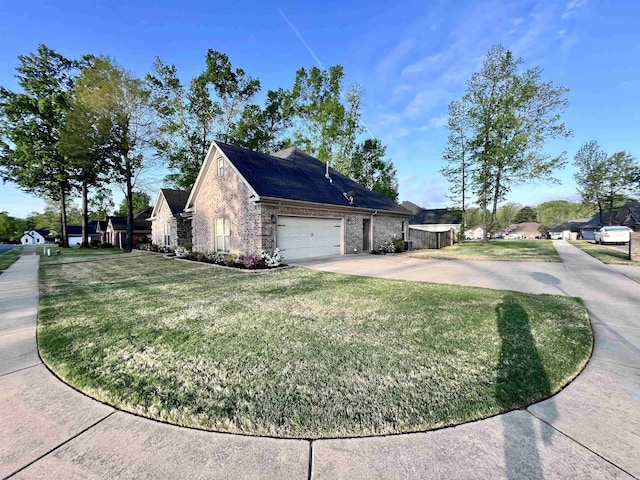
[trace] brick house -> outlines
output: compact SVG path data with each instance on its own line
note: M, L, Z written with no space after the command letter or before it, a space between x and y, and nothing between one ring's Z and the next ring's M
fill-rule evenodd
M321 256L356 253L378 249L383 242L392 237L402 238L406 235L410 212L378 193L370 191L347 177L328 167L324 163L293 147L269 155L213 141L183 211L192 220L192 244L195 251L214 250L233 253L248 253L279 248L286 261Z
M175 190L163 188L159 191L158 196L149 219L152 223L152 228L151 239L153 244L164 246L183 246L191 243L191 219L181 215L189 197L189 192L180 190Z
M126 241L127 220L126 217L116 216L110 216L106 218L107 224L105 234L105 242L111 243L114 248L124 248ZM151 223L148 219L153 208L149 207L134 214L133 223L133 247L151 235Z

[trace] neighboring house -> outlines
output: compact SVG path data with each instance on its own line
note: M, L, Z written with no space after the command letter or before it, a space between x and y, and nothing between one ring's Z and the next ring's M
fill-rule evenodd
M314 257L361 252L376 249L387 239L406 235L410 212L378 193L370 191L347 177L328 167L324 163L293 147L269 155L213 141L185 206L185 213L192 218L192 244L195 251L214 250L233 253L248 253L279 248L285 261Z
M616 214L615 219L619 225L628 227L635 231L640 231L640 206L627 206L619 210Z
M21 238L21 244L26 245L35 245L44 244L46 240L44 239L49 235L49 231L45 229L39 229L37 230L31 230L25 231Z
M97 221L96 226L96 240L100 242L101 243L105 243L106 241L107 236L108 216L107 219L103 220Z
M189 197L189 192L162 188L159 193L149 220L152 222L152 231L151 238L153 244L164 246L183 246L187 244L191 244L191 219L181 215Z
M484 235L484 228L481 226L476 226L465 230L465 238L469 240L480 239L482 239Z
M114 248L124 248L126 241L127 220L126 217L114 216L109 216L107 221L105 241L112 244ZM133 225L133 245L134 247L143 240L147 239L151 234L151 223L148 219L152 211L152 206L134 214Z
M525 222L521 223L515 224L509 226L504 232L504 237L510 239L532 239L537 238L542 236L540 230L541 224L537 222Z
M590 231L586 228L589 223L588 217L583 219L575 219L569 220L559 225L557 225L549 229L549 236L553 239L563 239L567 240L572 239L584 238L583 232ZM591 238L586 238L587 239L593 239L592 235ZM590 233L594 233L592 229ZM587 232L587 237L590 235Z
M454 210L445 208L435 209L426 209L416 205L411 202L406 201L399 204L413 214L409 220L409 228L419 230L437 232L445 232L453 229L456 233L460 231L462 220L462 212L459 210Z
M82 245L82 225L67 225L67 233L70 247ZM88 222L88 239L90 243L93 241L99 241L100 237L97 231L98 223L100 223L96 220Z

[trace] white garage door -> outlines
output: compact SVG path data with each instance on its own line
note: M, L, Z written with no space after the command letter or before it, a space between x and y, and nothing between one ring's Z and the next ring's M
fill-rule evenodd
M341 220L320 218L279 216L277 228L277 246L281 251L285 261L314 257L342 254L342 233Z

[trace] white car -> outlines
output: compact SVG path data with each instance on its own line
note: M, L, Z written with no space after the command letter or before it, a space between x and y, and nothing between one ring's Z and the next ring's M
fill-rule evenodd
M595 231L595 243L601 244L610 243L628 243L630 240L630 232L632 231L629 227L623 226L605 226L599 230Z

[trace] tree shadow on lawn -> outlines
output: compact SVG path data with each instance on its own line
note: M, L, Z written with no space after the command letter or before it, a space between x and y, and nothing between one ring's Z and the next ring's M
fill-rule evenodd
M501 340L501 348L497 374L497 380L495 394L498 405L505 412L520 406L527 405L551 396L551 385L535 343L528 314L513 295L506 294L496 309L498 330ZM506 414L502 417L505 467L508 478L513 479L527 478L540 479L545 478L537 446L536 424L541 432L543 442L548 445L553 441L553 430L535 419L529 413L521 416L522 422L516 416ZM551 420L558 415L551 403L549 410Z

